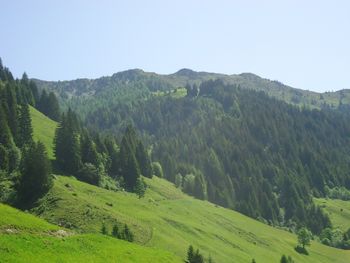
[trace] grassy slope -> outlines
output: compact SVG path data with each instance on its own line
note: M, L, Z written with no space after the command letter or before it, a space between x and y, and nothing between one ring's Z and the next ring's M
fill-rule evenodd
M167 250L175 253L180 257L184 257L188 245L192 244L206 253L210 253L217 262L250 262L253 257L259 262L278 262L282 254L290 255L298 262L335 262L349 262L350 252L324 246L316 242L312 242L309 256L298 255L293 248L296 243L296 236L285 231L276 229L249 218L233 211L216 206L210 203L194 199L184 194L167 181L158 178L146 179L149 186L145 198L139 199L133 194L122 192L114 192L95 187L78 181L72 178L59 176L55 181L54 187L33 212L54 223L69 225L78 231L94 233L99 231L104 221L110 231L115 222L128 223L135 235L136 242L143 245Z
M181 262L181 260L170 253L155 249L143 247L135 244L96 234L75 234L71 231L69 236L63 237L58 236L57 232L60 228L34 216L19 211L13 208L0 204L0 261L3 262L170 262Z
M54 121L50 119L34 108L30 106L30 112L32 120L33 132L33 136L35 141L36 141L40 140L45 146L47 150L50 159L54 159L53 146L53 140L57 123Z
M339 227L341 230L346 231L350 228L350 201L337 200L331 199L323 199L319 198L321 199L315 199L315 202L325 209L324 210L329 214L331 220L334 227Z

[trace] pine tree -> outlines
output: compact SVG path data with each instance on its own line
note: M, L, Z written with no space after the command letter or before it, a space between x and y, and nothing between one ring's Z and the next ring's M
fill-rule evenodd
M46 104L47 106L47 108L46 115L53 120L58 121L60 117L60 110L58 101L56 95L52 92L50 92L47 99L48 100Z
M151 163L149 156L141 141L139 141L138 145L137 143L136 154L136 158L138 162L141 174L146 177L151 178L152 178L153 174Z
M24 156L22 160L21 169L21 176L19 181L18 192L20 199L20 204L25 205L29 204L47 192L52 186L51 167L44 145L40 142L36 143L32 142L34 143L29 144L28 147L24 149Z
M140 175L139 167L135 156L136 142L135 134L134 130L130 127L128 127L124 136L121 143L120 150L120 166L121 174L124 180L126 189L130 191L133 191L136 185L138 179Z
M4 145L5 147L9 147L13 144L13 140L12 135L9 128L2 105L0 103L0 144Z
M64 114L60 123L56 130L55 138L54 143L54 148L56 159L58 166L63 172L74 175L80 170L81 166L81 158L80 147L78 138L78 134L76 130L77 124L74 123L74 118L72 118L72 113L68 112L66 116Z
M106 225L103 223L101 229L101 234L106 235L108 235L108 233Z
M194 249L192 245L190 245L187 252L187 263L191 263L193 262L194 254Z
M124 226L124 239L130 242L133 242L134 238L132 233L126 223Z
M120 237L119 229L117 224L116 223L113 227L112 232L112 236L114 236L114 237L119 239Z
M144 197L146 191L146 187L145 183L140 176L138 179L137 177L136 185L134 191L138 196L140 198Z
M8 112L7 113L8 124L10 129L12 133L13 138L16 140L18 137L18 125L17 102L15 93L15 89L12 83L7 83L6 88L6 99Z
M28 104L23 104L20 109L19 122L18 141L20 147L22 147L27 144L31 144L33 140L32 137L33 130L32 127L30 113Z
M90 163L97 167L99 166L99 158L95 143L92 140L90 136L86 130L82 135L81 138L81 158L83 163Z

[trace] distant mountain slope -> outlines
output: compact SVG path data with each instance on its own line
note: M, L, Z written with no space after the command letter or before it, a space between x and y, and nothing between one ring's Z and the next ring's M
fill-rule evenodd
M249 218L231 210L220 207L205 201L197 200L184 194L169 182L156 177L146 180L149 187L144 198L139 199L135 194L110 191L86 184L71 178L58 176L51 191L40 201L40 205L31 211L53 223L69 226L74 230L91 233L99 232L103 221L105 223L109 232L116 222L122 223L127 222L135 236L136 242L148 247L152 247L166 250L176 253L179 257L184 258L187 248L191 244L200 249L206 258L210 253L215 262L226 263L236 262L240 263L251 262L252 258L261 263L279 262L282 254L291 255L296 262L301 263L347 263L350 256L350 251L346 251L324 246L314 241L309 249L310 255L306 256L296 253L294 247L297 241L296 236L286 231L277 229Z
M25 263L30 262L96 262L142 262L146 263L155 262L181 263L180 259L170 253L158 249L143 247L135 244L98 234L78 234L48 223L43 220L0 203L0 262L21 262Z
M99 107L108 107L120 102L129 102L150 97L154 91L169 91L179 87L184 87L188 84L192 85L201 83L208 80L221 79L230 84L240 85L241 87L266 92L268 95L295 105L316 108L328 107L335 108L341 104L346 105L350 104L350 90L343 90L335 92L330 92L320 93L293 88L276 81L265 79L251 73L247 73L227 75L223 74L193 71L189 69L182 69L173 74L165 75L147 72L137 69L116 73L109 77L103 77L96 79L80 79L68 81L49 81L35 80L39 88L44 88L55 91L60 96L62 105L72 107L85 116L85 115ZM329 87L331 91L337 87Z

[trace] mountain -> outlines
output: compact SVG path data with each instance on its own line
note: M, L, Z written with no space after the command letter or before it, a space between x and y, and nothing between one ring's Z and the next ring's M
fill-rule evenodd
M202 72L198 72L188 69L182 69L173 74L163 75L143 71L139 69L134 69L116 73L109 77L104 77L96 79L80 79L69 81L45 81L34 79L39 88L43 88L55 91L61 98L61 103L66 106L70 106L82 114L87 114L102 106L107 107L124 100L133 101L148 98L156 91L172 91L177 88L200 83L210 80L221 79L228 84L238 85L241 87L264 92L270 96L294 105L320 109L325 107L336 108L340 105L349 105L350 101L350 90L344 90L320 93L293 88L278 81L274 81L262 78L251 73L246 73L229 75L214 73ZM84 107L85 103L93 108ZM95 100L99 101L100 105L96 105ZM114 103L109 103L112 99Z

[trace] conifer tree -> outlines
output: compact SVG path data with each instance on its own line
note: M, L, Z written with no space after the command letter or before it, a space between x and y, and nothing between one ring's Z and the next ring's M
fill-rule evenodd
M114 236L114 237L119 239L120 237L119 229L117 224L116 223L113 227L112 232L112 236Z
M13 83L7 83L6 86L6 94L7 110L8 110L7 114L8 124L11 131L13 137L15 141L18 137L18 125L17 102L15 93L15 89L13 85Z
M57 163L59 167L62 171L66 173L75 175L79 171L81 167L81 161L80 146L78 138L78 134L76 130L77 124L74 123L74 118L72 117L72 113L68 112L67 115L63 115L60 123L56 130L55 138L54 143L54 149Z
M51 168L50 162L47 156L46 152L45 147L41 142L36 143L32 142L24 151L24 156L22 160L21 169L21 176L19 181L18 192L20 199L22 205L28 204L40 197L48 191L52 185Z
M151 163L149 156L142 142L140 141L139 141L136 148L136 156L139 166L141 174L146 177L151 178L152 178L153 174Z
M23 147L24 145L32 143L33 139L32 138L33 129L32 128L30 113L28 104L23 104L20 109L19 122L18 141L20 147Z
M13 140L12 135L9 128L2 105L0 103L0 144L5 145L3 146L8 147L12 145L13 144Z
M81 136L81 158L83 163L90 163L97 167L99 166L99 158L95 143L92 140L90 136L87 131L86 132L85 130Z

